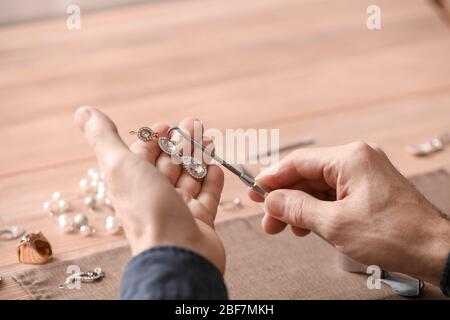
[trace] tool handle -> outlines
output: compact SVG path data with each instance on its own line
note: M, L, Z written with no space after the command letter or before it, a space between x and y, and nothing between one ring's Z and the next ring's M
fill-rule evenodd
M240 179L248 186L256 192L256 193L264 198L268 195L269 192L266 187L263 186L259 183L251 176L245 172L242 172L240 176Z

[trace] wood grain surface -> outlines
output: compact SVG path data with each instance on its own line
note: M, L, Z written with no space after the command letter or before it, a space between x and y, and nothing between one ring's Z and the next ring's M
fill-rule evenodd
M293 143L312 135L318 147L360 140L378 143L406 176L450 165L450 148L427 158L415 158L405 152L406 145L421 142L450 130L450 27L430 2L419 0L378 0L382 13L382 30L370 32L366 27L366 8L372 1L295 0L221 1L191 0L187 1L157 1L82 13L82 29L71 31L66 28L66 16L0 26L0 226L18 224L30 231L42 230L53 244L56 260L76 257L124 243L123 236L111 237L101 232L92 238L61 234L40 207L53 191L73 192L87 169L96 165L93 155L72 121L72 113L81 105L96 105L115 120L124 139L130 144L133 140L127 131L162 121L173 126L187 116L196 116L209 128L280 128L281 146ZM17 263L15 253L16 242L0 242L0 273L4 278L0 288L0 299L27 299L26 293L6 275L25 267ZM241 211L221 211L217 219L224 220L259 212L260 208L245 198L245 185L227 173L223 199L241 196L244 206Z

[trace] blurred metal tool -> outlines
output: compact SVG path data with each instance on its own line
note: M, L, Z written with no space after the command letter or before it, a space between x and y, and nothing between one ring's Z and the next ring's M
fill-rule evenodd
M297 142L283 146L278 149L272 150L255 155L250 156L250 159L258 161L258 160L270 157L273 153L280 153L291 150L310 145L315 143L315 140L311 137L308 136Z
M446 144L450 144L450 137L449 133L445 133L440 136L436 138L431 139L423 143L416 145L411 145L407 147L407 151L412 154L416 156L426 156L439 151L443 150Z
M406 297L415 297L419 296L421 292L425 285L423 281L415 279L410 279L405 277L401 277L397 275L384 271L383 272L380 281L385 284L391 287L392 290L397 294Z
M385 271L386 270L382 270L379 276L379 281L389 286L393 292L401 296L408 297L414 297L419 296L423 289L425 285L422 280L414 279L405 277ZM358 262L343 254L339 252L338 254L339 262L341 269L347 272L361 274L373 274L368 271L368 266Z
M228 163L215 154L214 151L209 150L205 147L199 142L194 139L188 134L178 127L173 127L168 130L168 135L173 131L177 131L183 138L189 141L196 147L200 149L220 164L225 168L240 178L241 181L256 192L259 195L265 198L268 193L264 187L259 184L249 172Z

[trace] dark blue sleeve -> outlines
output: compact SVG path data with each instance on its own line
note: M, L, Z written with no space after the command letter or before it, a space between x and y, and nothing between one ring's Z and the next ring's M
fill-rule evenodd
M222 274L213 264L203 257L189 250L177 247L168 247L155 247L145 251L132 258L128 264L124 272L120 291L120 299L169 299L173 300L212 299L227 299L228 295Z
M440 286L442 291L445 296L450 297L450 252L447 259L447 262L444 268L444 270L441 277Z

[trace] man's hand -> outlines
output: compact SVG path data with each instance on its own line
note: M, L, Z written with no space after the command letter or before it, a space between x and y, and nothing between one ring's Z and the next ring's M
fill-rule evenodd
M368 265L377 265L386 270L401 272L437 284L450 250L450 222L428 201L394 167L383 152L364 143L353 143L348 145L329 148L307 149L298 150L282 160L280 164L264 172L256 179L271 190L276 190L269 194L265 201L266 215L263 220L263 229L268 233L277 233L283 230L287 224L291 225L294 233L299 236L304 236L311 230L333 243L337 249L355 260ZM250 197L257 201L262 201L261 197L250 190Z
M214 229L214 221L224 181L223 171L217 166L210 165L206 176L200 183L182 170L181 166L173 163L170 156L161 152L156 141L145 142L137 141L129 149L119 136L115 125L106 115L93 108L83 107L76 111L75 121L84 133L89 143L94 150L98 161L105 174L117 215L121 221L134 256L154 246L166 245L183 247L191 250L207 258L223 273L225 268L225 252L221 241ZM193 134L194 125L202 125L193 119L186 119L180 123L179 127ZM151 128L161 136L166 135L169 126L161 124L156 124Z

